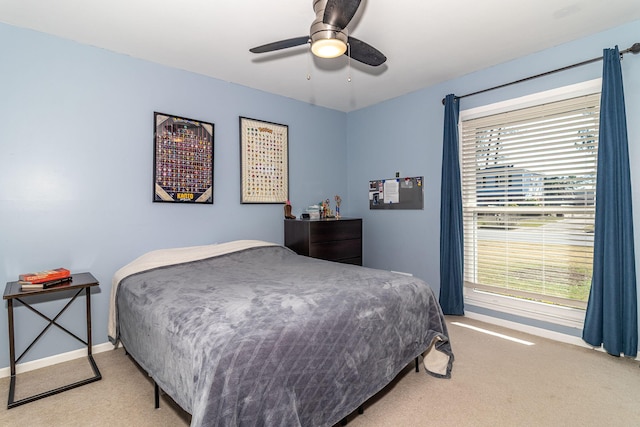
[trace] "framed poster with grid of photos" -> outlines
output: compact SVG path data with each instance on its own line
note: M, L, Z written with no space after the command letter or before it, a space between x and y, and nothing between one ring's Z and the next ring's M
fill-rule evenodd
M154 202L164 202L196 204L213 204L213 173L214 139L214 124L162 113L154 112Z
M241 167L241 203L285 203L288 199L288 126L244 117L240 117L240 145Z

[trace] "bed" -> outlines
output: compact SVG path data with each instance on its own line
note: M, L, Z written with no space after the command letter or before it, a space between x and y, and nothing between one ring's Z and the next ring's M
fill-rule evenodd
M235 241L229 243L154 251L144 255L123 267L114 275L109 316L109 339L115 343L120 341L131 356L175 402L191 415L191 426L331 426L342 420L390 382L401 370L418 357L430 376L450 378L453 358L444 318L436 297L424 281L402 274L299 256L284 246L262 241Z

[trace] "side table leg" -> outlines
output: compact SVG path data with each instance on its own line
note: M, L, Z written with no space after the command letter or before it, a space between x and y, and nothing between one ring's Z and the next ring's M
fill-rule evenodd
M13 301L13 299L8 299L8 318L9 340L10 364L10 376L11 374L8 401L8 407L14 402L15 384L16 378L15 353L14 330Z
M87 333L87 338L88 356L92 356L92 340L91 317L91 312L90 291L90 287L85 288L86 296L86 311Z
M101 374L94 359L92 355L92 339L91 316L90 287L85 288L86 296L86 312L87 334L87 349L88 353L87 357L92 367L94 374L92 381L96 381L102 378Z

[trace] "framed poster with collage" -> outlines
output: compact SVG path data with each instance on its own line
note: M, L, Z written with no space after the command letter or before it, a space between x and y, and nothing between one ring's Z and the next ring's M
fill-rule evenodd
M241 203L245 204L252 203L285 203L288 199L288 126L244 117L240 117L241 194Z
M162 113L154 112L154 202L166 202L196 204L213 204L213 170L214 148L214 124Z

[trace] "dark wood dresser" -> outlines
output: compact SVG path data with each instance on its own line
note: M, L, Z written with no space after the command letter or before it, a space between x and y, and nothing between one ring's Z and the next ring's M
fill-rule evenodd
M351 264L362 265L362 218L341 218L337 219L303 220L299 219L285 219L285 245L300 255Z

